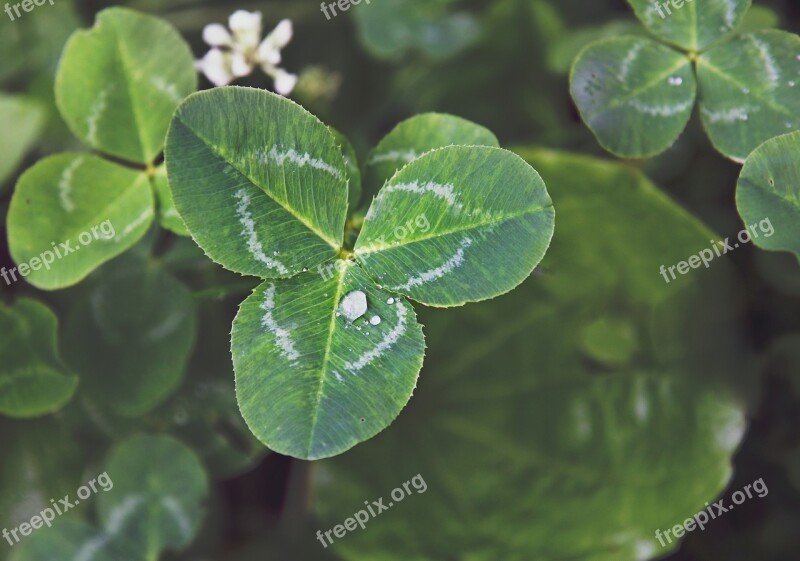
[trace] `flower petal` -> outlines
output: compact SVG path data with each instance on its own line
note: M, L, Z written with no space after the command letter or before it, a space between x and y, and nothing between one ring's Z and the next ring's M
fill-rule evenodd
M195 63L197 69L203 73L211 82L217 86L221 86L229 84L234 78L233 74L230 67L230 60L228 56L219 49L211 49L203 58Z
M259 43L262 31L262 14L259 12L250 12L243 10L238 10L229 17L229 26L233 33L237 48L244 51L256 49Z
M233 39L231 35L223 25L216 23L205 26L203 30L203 39L209 46L216 47L224 46L229 47L232 45Z
M252 72L254 66L247 59L243 53L235 51L231 55L231 70L234 76L241 77L248 75Z
M292 91L296 85L298 80L298 76L287 72L282 69L277 69L274 80L275 91L279 94L287 97Z

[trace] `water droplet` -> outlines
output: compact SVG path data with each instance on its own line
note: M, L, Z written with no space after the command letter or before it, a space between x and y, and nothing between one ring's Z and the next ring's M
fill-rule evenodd
M394 298L391 297L387 299L387 304L394 304L395 301Z
M356 326L356 329L359 331L363 330L362 329L362 327L360 326Z
M372 325L377 325L381 323L381 319L379 316L375 315L370 318L369 323Z
M742 93L746 95L750 93L750 92L749 88L742 88Z
M364 315L367 310L367 300L366 295L363 291L357 290L349 293L342 298L339 307L339 311L351 322L352 322Z
M788 86L791 87L795 87L796 83L796 82L791 80L788 82Z
M682 84L683 82L683 78L676 76L672 76L668 78L668 81L669 85L674 86L678 86Z
M302 272L307 272L309 269L306 267L305 266L302 270Z
M279 251L275 250L273 252L274 257L275 256L279 255Z
M794 125L790 122L785 122L785 126L787 129L791 129L793 126Z

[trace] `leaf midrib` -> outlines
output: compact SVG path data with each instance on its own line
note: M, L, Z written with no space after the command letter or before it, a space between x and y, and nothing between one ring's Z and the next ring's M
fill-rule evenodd
M438 231L434 233L405 241L400 241L396 244L387 246L381 246L371 250L360 251L357 242L354 252L357 256L368 255L399 248L416 243L484 227L498 225L502 223L553 208L552 202L551 204L526 210L518 214L508 214L499 219L473 223L467 226L442 231ZM367 246L372 245L367 241Z
M185 121L180 114L176 114L175 118L209 148L213 153L219 157L249 181L255 187L261 191L323 241L333 248L338 252L341 248L341 242L332 239L316 228L294 208L287 204L282 202L276 198L247 173L234 164L227 156L227 154L222 153L216 145L202 135ZM284 189L286 185L284 181Z

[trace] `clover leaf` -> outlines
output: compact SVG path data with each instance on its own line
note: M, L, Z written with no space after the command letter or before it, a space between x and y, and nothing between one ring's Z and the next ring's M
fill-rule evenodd
M50 290L63 288L79 282L100 265L126 251L145 234L156 213L154 193L158 195L161 222L181 234L182 225L169 212L170 204L164 193L165 177L153 166L162 149L170 117L182 99L197 87L191 51L176 30L160 19L122 8L109 8L98 13L96 26L88 31L76 31L66 45L57 73L56 97L61 114L77 137L101 154L61 154L40 160L20 177L9 208L8 227L11 254L28 281L39 289ZM108 157L125 159L129 164L122 165ZM106 222L102 236L98 234L98 227Z
M414 149L415 156L390 179L372 203L353 248L345 244L344 232L353 162L352 151L318 119L291 101L266 91L236 87L223 87L189 96L178 108L167 136L166 164L175 207L195 241L215 261L233 271L266 279L241 305L233 326L231 344L240 410L252 433L272 450L309 460L336 455L377 434L392 422L412 395L422 363L425 345L422 331L408 298L430 305L451 306L494 297L512 289L527 277L545 253L553 233L554 211L542 179L522 158L494 146L449 146L460 142L496 144L495 136L477 125L448 116L429 116L406 123L372 155ZM434 130L434 123L444 123L441 131Z
M752 152L745 162L739 178L736 194L736 203L740 215L747 226L767 221L774 232L768 236L762 236L752 239L754 243L763 249L777 251L791 251L800 259L800 164L800 132L794 132L769 140Z
M66 368L57 350L57 319L53 312L43 304L31 299L23 298L10 307L0 306L0 319L5 327L5 333L0 342L0 354L5 358L0 381L0 414L23 418L39 416L56 411L72 398L78 383L77 377Z
M800 98L795 89L800 79L800 36L786 32L763 30L730 36L740 25L750 5L750 0L711 0L698 6L696 2L687 2L678 7L673 3L654 3L647 0L628 0L646 28L669 47L647 37L625 36L602 40L587 45L576 57L570 75L570 90L582 118L605 150L622 157L643 158L660 154L673 144L686 126L697 98L703 123L715 148L728 158L742 163L752 150L768 139L800 128Z

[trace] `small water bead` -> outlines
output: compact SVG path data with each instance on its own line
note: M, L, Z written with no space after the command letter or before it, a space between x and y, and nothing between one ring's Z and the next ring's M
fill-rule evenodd
M381 319L379 316L375 315L370 318L369 323L374 326L379 324L381 323Z
M669 85L674 86L678 86L682 85L683 81L683 78L676 76L672 76L668 78L668 81Z
M387 299L387 304L391 304L390 305L394 304L395 301L394 298L391 297Z
M742 93L746 95L750 93L750 89L748 88L744 88L740 91L742 91Z
M273 252L274 257L275 256L279 255L279 251L275 250Z
M791 79L788 83L788 86L791 87L795 87L796 83L795 81L791 81Z
M787 129L791 129L793 126L794 125L790 122L785 122L785 126Z

